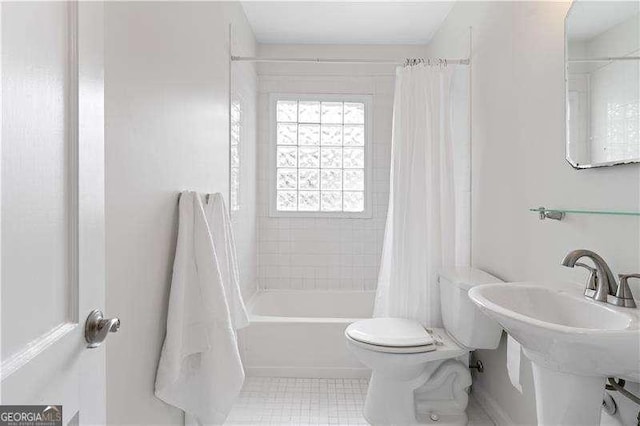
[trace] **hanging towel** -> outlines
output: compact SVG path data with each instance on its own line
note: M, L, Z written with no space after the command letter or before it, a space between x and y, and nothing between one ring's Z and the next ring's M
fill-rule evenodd
M236 253L236 248L229 214L226 208L222 194L216 193L208 197L205 208L205 212L211 231L225 291L226 297L230 310L231 318L234 329L239 329L248 325L249 321L245 305L241 294L239 272Z
M212 238L201 197L193 192L183 192L179 202L179 230L170 295L167 322L167 330L156 377L155 392L156 396L166 402L181 409L198 424L223 424L244 382L244 373L238 349L236 335Z

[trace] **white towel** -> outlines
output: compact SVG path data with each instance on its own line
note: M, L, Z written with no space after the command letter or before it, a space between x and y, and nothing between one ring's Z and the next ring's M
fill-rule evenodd
M200 424L223 424L244 382L244 373L238 349L236 336L210 229L208 225L201 197L194 192L185 192L180 196L179 209L179 229L169 303L166 334L156 378L155 393L158 398L183 410Z
M226 208L222 194L216 193L208 197L205 209L206 216L211 231L226 295L230 311L233 326L236 330L247 326L249 322L245 305L241 294L239 272L236 254L236 250L232 227L228 211Z

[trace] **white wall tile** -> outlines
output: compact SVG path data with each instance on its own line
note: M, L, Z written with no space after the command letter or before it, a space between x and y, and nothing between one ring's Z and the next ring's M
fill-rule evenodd
M392 110L394 77L392 71L388 75L351 77L347 72L339 76L297 75L276 75L272 69L270 75L259 75L258 128L257 170L258 184L257 209L259 265L258 272L258 281L261 288L271 289L278 288L344 290L374 288L377 276L388 202ZM373 157L372 182L373 217L365 219L317 218L269 218L268 204L269 146L268 96L269 92L280 93L348 93L373 95L374 122L371 148Z

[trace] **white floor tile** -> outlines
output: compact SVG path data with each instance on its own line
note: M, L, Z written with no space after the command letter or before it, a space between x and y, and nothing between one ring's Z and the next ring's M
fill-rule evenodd
M230 426L251 425L317 425L363 426L368 425L362 414L368 383L367 379L328 379L261 377L248 377L242 391L225 424ZM470 426L493 426L494 424L474 399L470 398L468 413Z

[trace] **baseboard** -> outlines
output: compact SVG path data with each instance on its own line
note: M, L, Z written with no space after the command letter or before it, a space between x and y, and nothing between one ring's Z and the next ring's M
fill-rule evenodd
M481 387L474 384L472 388L472 393L478 403L497 426L511 426L516 424L489 393Z
M370 378L371 370L364 368L324 368L302 367L245 367L246 376L252 377L280 377L303 378L347 378L351 379L366 378Z

